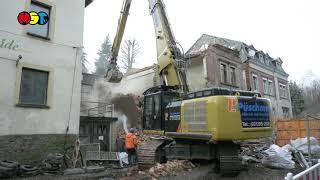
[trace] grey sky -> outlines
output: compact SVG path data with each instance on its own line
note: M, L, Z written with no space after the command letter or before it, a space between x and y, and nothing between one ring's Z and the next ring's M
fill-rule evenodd
M272 57L281 57L284 62L283 68L290 74L290 79L301 82L307 74L314 74L320 77L320 59L317 55L320 39L320 3L316 0L225 0L164 0L171 25L177 41L181 43L185 51L204 33L216 36L235 40L242 41L248 44L252 44L258 49L268 53ZM96 0L86 9L85 18L84 44L90 63L90 70L94 70L94 59L97 58L97 51L106 35L110 34L111 41L113 41L122 4L122 0ZM141 44L143 53L139 57L137 67L142 67L151 65L156 62L156 52L155 39L152 19L149 14L148 5L148 0L132 0L132 3L125 33L124 38L134 38Z

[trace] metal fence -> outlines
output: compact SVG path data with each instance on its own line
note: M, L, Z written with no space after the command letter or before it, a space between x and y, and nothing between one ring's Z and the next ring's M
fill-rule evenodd
M86 164L88 160L89 161L118 161L120 164L121 167L122 165L119 155L121 153L117 152L105 151L101 151L100 143L93 143L91 144L82 144L80 145L81 149L84 153L84 157Z
M288 173L286 177L285 176L285 180L320 180L320 159L319 159L317 164L296 175L294 177L292 173Z
M81 114L85 116L94 117L114 117L114 104L109 104L101 102L84 101L82 102L81 103Z

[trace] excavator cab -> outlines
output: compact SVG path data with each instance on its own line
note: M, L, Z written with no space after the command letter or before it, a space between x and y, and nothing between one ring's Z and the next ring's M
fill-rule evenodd
M173 102L179 101L179 94L176 92L165 90L161 90L156 92L145 94L144 96L143 127L144 130L161 131L167 130L166 125L167 127L166 120L168 119L168 115L166 109L167 105L172 103Z

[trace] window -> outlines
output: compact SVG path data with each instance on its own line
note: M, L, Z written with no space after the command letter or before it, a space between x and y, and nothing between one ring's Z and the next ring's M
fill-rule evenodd
M282 107L283 117L284 118L289 118L290 114L289 116L289 108L287 107Z
M268 93L269 95L273 95L273 81L269 79L268 80Z
M48 80L49 72L36 70L27 68L22 68L21 81L20 91L19 100L19 104L40 105L46 105L47 103L47 98Z
M264 59L262 54L259 54L259 59L261 63L264 63Z
M28 34L29 34L44 38L48 38L49 36L49 26L50 22L48 21L49 22L44 25L38 25L40 24L33 25L29 25L28 28ZM50 18L50 8L49 6L38 3L31 1L30 7L30 11L40 12L42 11L48 14Z
M232 85L236 85L236 71L235 67L230 67L230 71L231 83Z
M279 85L280 97L285 98L287 98L287 89L285 84L279 83Z
M252 74L252 89L255 90L253 91L258 90L258 84L257 75L256 74Z
M270 65L270 62L268 58L267 57L265 61L266 65Z
M263 80L263 91L265 95L273 95L273 81L269 78L262 78Z
M225 64L220 64L220 71L221 77L221 81L225 83L228 83L227 78L228 80L227 75L227 65Z
M266 78L263 78L263 86L264 92L263 90L264 94L268 94L268 82Z

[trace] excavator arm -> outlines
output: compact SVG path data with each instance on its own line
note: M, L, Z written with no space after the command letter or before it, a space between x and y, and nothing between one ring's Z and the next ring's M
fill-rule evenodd
M122 40L125 29L126 24L129 13L130 8L132 0L124 0L123 3L121 13L119 18L117 31L115 36L114 41L112 45L112 53L109 65L108 66L108 67L105 78L110 82L116 83L120 82L123 76L123 75L120 71L117 65L117 60L121 42Z
M171 86L177 88L181 92L185 93L189 91L186 78L186 63L184 55L180 49L178 44L175 39L173 33L171 29L163 1L161 0L149 0L149 4L150 14L152 15L154 24L156 38L157 50L158 69L158 73L166 86Z

